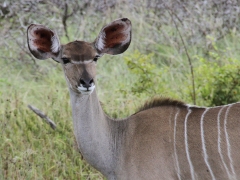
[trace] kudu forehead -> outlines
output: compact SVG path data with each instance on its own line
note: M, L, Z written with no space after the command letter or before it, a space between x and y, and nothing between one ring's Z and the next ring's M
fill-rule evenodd
M62 57L70 58L71 60L76 61L84 61L93 59L97 54L97 52L92 43L90 43L82 41L74 41L62 46Z
M94 78L96 74L96 64L94 63L89 63L87 64L70 64L66 66L63 67L65 71L65 75L68 77L73 77L77 80L81 78L83 76L88 76L92 78Z

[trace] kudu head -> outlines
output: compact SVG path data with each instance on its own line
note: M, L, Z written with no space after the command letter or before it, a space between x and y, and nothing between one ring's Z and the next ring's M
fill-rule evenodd
M107 25L103 27L95 41L91 43L76 40L65 45L60 45L59 39L56 33L50 29L42 25L32 24L28 27L27 34L28 39L27 39L30 52L38 59L44 60L50 58L62 64L66 78L68 82L70 89L76 92L84 95L88 95L92 93L95 88L95 84L94 80L96 73L96 62L104 53L114 55L122 53L127 49L130 44L131 40L131 22L127 18L123 18L114 21Z

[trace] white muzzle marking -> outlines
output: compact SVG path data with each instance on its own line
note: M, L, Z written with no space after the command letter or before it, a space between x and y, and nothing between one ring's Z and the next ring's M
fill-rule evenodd
M91 87L87 88L82 86L82 84L79 84L81 85L77 87L78 91L82 94L85 95L90 95L93 91L95 88L95 84L93 83L92 82Z

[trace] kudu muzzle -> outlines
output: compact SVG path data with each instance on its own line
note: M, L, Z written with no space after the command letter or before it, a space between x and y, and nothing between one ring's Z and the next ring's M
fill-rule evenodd
M79 78L79 83L77 84L79 84L77 88L81 94L88 95L86 94L91 94L95 88L95 85L94 80L87 71L84 71L80 79Z

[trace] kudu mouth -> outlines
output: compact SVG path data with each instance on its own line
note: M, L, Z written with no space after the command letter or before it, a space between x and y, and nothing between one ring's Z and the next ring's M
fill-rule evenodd
M80 81L79 86L78 84L77 89L81 94L85 95L89 95L93 92L95 88L95 84L93 79L89 80L90 81L81 78Z

